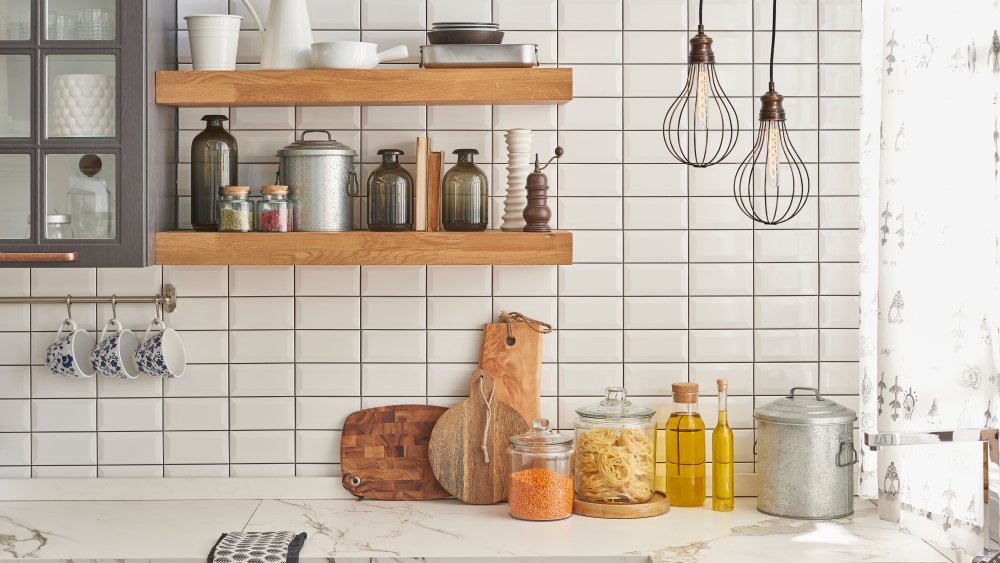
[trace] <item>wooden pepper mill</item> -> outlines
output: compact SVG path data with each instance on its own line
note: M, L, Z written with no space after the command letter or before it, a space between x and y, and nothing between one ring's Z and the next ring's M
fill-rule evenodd
M552 161L564 155L563 147L556 147L555 154L544 166L540 165L539 157L536 152L535 168L533 172L527 176L525 188L527 192L527 204L522 215L526 224L522 231L526 232L552 232L548 224L553 214L547 203L548 180L546 175L541 172L550 165Z

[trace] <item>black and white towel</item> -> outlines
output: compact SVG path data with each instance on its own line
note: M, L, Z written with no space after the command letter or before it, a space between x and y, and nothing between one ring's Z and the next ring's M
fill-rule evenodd
M300 552L306 538L306 533L282 532L234 532L222 534L208 556L207 563L298 563Z

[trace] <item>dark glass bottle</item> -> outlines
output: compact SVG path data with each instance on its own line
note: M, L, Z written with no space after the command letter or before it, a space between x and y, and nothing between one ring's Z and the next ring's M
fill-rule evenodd
M208 122L205 130L196 136L192 142L191 163L191 224L196 231L216 231L218 227L217 197L223 186L238 185L238 148L236 140L223 126L223 122L229 119L223 115L204 115L202 120Z
M487 228L489 217L488 182L486 175L474 162L474 155L478 154L477 149L458 149L452 152L458 156L458 163L445 174L442 183L442 226L449 231L482 231Z
M412 204L414 182L412 176L399 164L399 157L404 152L397 149L382 149L377 152L382 158L382 163L368 178L368 226L371 231L404 231L412 229Z

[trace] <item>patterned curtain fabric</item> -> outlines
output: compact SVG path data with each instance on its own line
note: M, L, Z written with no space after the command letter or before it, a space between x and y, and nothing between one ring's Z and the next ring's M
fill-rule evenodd
M1000 173L1000 2L985 0L942 2L935 0L864 0L862 30L862 104L860 185L861 213L861 401L860 424L862 432L927 431L995 427L1000 410L997 300L998 290L998 177ZM977 444L909 446L862 452L860 495L878 499L881 517L938 544L975 556L983 547L983 447Z

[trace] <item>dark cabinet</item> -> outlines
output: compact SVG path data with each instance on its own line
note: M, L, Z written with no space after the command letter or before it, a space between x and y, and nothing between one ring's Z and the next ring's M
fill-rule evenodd
M0 266L34 267L69 266L142 266L152 263L154 232L176 228L176 173L177 109L154 104L154 72L176 68L176 0L7 0L0 3Z

